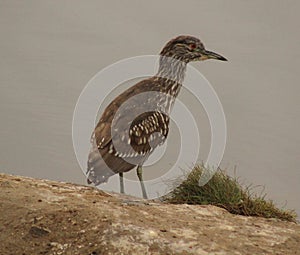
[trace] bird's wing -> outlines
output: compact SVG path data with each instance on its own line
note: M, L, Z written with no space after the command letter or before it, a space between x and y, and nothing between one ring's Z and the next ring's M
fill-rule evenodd
M158 145L162 144L168 135L169 117L160 110L160 106L153 102L162 102L168 100L168 94L159 93L160 83L157 82L150 79L146 79L138 83L134 86L124 92L111 102L105 110L94 131L94 135L98 149L103 152L108 148L108 153L120 157L138 157L137 153L141 156L154 150ZM141 93L145 87L149 93Z
M134 89L128 89L114 100L107 106L96 127L92 135L91 142L92 143L93 136L96 140L96 143L99 149L103 149L108 146L109 146L112 140L116 135L125 130L128 123L132 117L132 113L134 112L136 105L139 105L143 102L137 102L133 101L132 104L125 104L125 108L123 104L130 95L134 93ZM140 99L140 101L144 98Z
M130 144L133 150L139 154L146 154L151 152L158 146L164 143L164 142L167 137L169 130L169 117L165 114L161 112L157 111L149 111L151 112L146 112L138 116L132 123L130 127L129 132Z
M97 145L98 149L102 149L106 147L111 141L112 140L111 131L111 127L110 122L105 122L100 119L100 120L93 133L91 137L91 141L92 145L93 143Z
M109 153L113 154L120 157L134 157L147 154L153 151L157 146L162 144L167 137L169 130L169 117L164 113L157 111L150 111L139 115L131 122L129 114L122 118L119 118L115 124L115 127L111 128L110 124L105 122L98 124L92 136L91 143L96 142L98 149L104 149L109 146ZM131 123L129 126L128 123Z

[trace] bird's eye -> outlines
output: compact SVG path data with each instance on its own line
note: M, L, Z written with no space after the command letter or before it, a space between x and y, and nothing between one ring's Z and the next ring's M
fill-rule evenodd
M189 45L190 50L195 50L197 46L195 46L197 45L193 43Z

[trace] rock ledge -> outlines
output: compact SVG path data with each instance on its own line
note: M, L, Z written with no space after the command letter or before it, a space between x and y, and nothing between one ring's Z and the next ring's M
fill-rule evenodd
M284 222L279 220L233 215L222 209L214 206L178 205L167 204L114 194L110 194L94 188L73 184L0 174L0 248L1 254L20 254L27 255L36 254L109 255L128 254L132 255L157 254L247 254L251 255L258 254L300 254L300 226L294 223Z

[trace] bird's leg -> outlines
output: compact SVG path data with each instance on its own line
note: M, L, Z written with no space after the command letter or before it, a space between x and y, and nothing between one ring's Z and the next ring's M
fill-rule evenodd
M142 166L138 166L137 169L137 175L139 179L142 191L143 197L145 199L149 198L147 196L147 195L143 180L142 174L143 170L142 171Z
M119 173L120 188L120 193L124 194L124 186L123 173Z

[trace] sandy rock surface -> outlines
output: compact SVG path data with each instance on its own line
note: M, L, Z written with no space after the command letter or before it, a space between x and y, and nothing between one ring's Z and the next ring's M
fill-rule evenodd
M269 254L300 254L300 224L285 222L279 220L233 215L222 209L214 206L186 205L174 205L115 194L110 194L94 188L72 184L0 174L0 254L12 254L31 255L35 254L106 255L128 254L132 255L157 254L241 254L258 255Z

